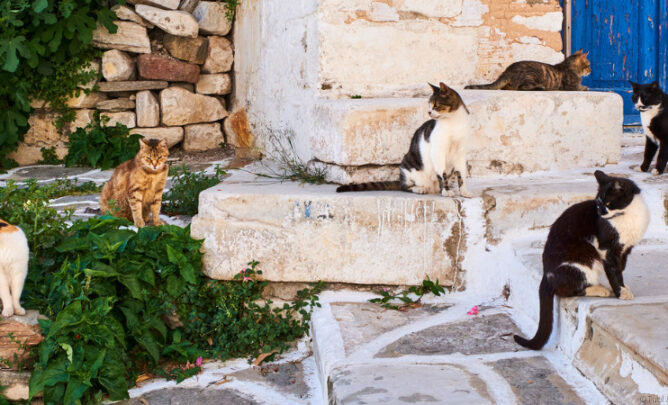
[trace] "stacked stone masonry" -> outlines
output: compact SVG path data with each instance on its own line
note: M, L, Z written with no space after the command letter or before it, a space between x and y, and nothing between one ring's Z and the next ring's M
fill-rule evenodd
M42 159L41 148L54 148L60 159L66 154L68 134L87 125L93 120L95 112L109 119L106 125L124 124L134 132L149 138L167 139L170 147L180 145L186 151L200 151L218 148L225 141L223 120L228 116L226 98L233 89L232 69L234 58L233 45L226 36L231 36L232 21L228 19L226 2L190 0L132 0L123 5L115 5L117 31L113 34L100 26L94 33L94 45L104 51L100 60L95 61L88 67L98 73L98 79L81 87L82 91L68 100L68 106L76 110L76 119L60 130L55 127L56 114L51 111L49 105L39 100L33 100L32 105L35 110L30 118L30 128L18 150L10 156L21 165L35 164Z

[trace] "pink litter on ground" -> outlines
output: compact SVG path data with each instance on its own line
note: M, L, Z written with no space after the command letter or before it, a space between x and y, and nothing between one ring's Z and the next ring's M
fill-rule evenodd
M198 357L195 361L195 365L199 367L200 366L201 366L203 361L202 357Z
M467 315L477 315L479 314L479 310L478 306L473 306L467 313Z

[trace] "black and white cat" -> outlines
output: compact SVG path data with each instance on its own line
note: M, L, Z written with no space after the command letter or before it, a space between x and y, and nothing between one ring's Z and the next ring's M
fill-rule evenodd
M409 150L403 158L400 168L400 181L373 182L343 185L337 188L337 192L383 190L401 190L421 194L433 194L440 193L447 197L456 195L450 186L452 179L457 178L460 196L471 197L466 187L467 169L466 151L470 128L468 117L469 112L459 94L443 83L438 86L431 85L433 93L429 100L429 113L430 119L417 129L412 138Z
M596 199L582 202L569 207L551 226L542 256L544 273L539 287L540 317L537 332L531 340L515 335L515 340L518 344L534 350L540 350L548 340L552 330L553 320L553 300L555 295L562 297L583 296L609 297L613 295L621 299L628 300L633 298L631 291L624 283L622 273L625 268L628 256L633 248L642 238L649 224L649 210L636 184L631 180L609 176L601 171L596 171L595 176L599 185ZM606 275L612 291L601 285L599 279Z
M643 162L640 167L640 171L647 172L658 148L659 151L655 169L652 170L652 174L661 174L664 172L668 158L668 107L668 95L661 90L657 82L655 81L649 84L638 84L630 81L633 89L632 101L640 112L643 129L646 136L646 142Z

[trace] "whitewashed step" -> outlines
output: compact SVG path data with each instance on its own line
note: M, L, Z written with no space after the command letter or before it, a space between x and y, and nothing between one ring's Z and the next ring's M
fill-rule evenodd
M529 92L462 90L461 94L469 110L472 132L469 148L469 163L473 177L494 174L525 173L547 170L560 170L617 163L620 157L623 115L621 98L613 93L591 92ZM340 182L368 180L386 176L383 166L398 165L408 149L413 132L428 118L426 98L364 99L319 100L315 108L318 125L312 136L311 145L316 160L331 166L331 179Z

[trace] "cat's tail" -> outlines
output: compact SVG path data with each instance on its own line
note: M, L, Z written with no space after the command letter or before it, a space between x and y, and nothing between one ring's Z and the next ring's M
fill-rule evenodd
M340 186L336 189L336 192L368 191L389 190L401 190L401 185L400 181L382 181L380 182L370 182L344 185Z
M530 341L524 338L514 334L514 340L520 345L533 350L540 350L547 342L552 331L553 323L553 311L554 291L546 277L542 278L539 288L540 312L540 317L537 331L534 337Z
M504 77L500 77L494 82L489 84L479 85L469 85L465 86L465 89L479 89L494 90L503 89L506 85L510 84L508 80L503 78Z

